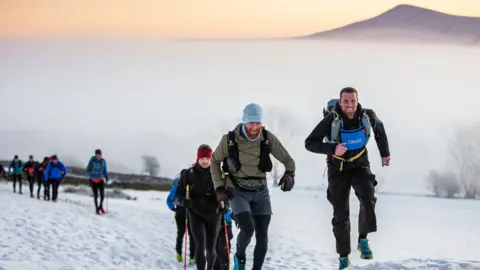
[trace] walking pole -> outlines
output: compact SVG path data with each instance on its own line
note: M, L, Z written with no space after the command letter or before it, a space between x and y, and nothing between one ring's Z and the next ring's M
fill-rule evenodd
M188 233L188 217L189 213L188 208L185 208L186 217L185 218L185 231L184 238L185 236L184 254L184 270L188 269L187 268L187 262L186 264L187 258L187 251ZM189 198L189 185L186 185L186 200L190 199Z
M227 225L225 217L223 217L224 224L224 228L226 243L226 247L227 253L229 264L230 266L230 252L229 241L228 234ZM222 208L225 209L225 205L223 201L221 203Z

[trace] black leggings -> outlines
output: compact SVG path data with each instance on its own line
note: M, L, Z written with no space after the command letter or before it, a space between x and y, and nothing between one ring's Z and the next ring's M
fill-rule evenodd
M27 179L29 183L29 188L31 196L32 198L33 196L34 187L35 181L35 177L36 176L27 174Z
M243 212L235 215L235 220L239 227L240 227L240 231L237 237L236 252L237 257L245 259L247 246L248 246L255 232L256 244L254 250L253 266L252 270L262 269L263 264L265 259L268 248L268 230L271 218L271 215L258 215L252 216L251 212Z
M16 184L18 180L19 182L19 190L20 194L22 191L22 175L20 174L14 174L13 176L12 174L13 183L13 187L14 193L16 189Z
M44 186L44 199L46 198L45 189L45 185L43 180L43 176L41 175L37 175L37 183L38 187L37 192L37 198L40 199L40 191L42 186Z
M185 208L177 206L175 214L175 219L177 227L176 248L176 250L178 254L182 254L183 246L183 241L185 233L186 212ZM190 258L193 259L195 255L195 241L193 237L190 224L188 224L188 230L189 250L189 254Z
M221 218L220 214L207 217L199 216L190 212L189 215L189 221L190 225L189 228L191 228L193 237L195 240L196 247L195 250L195 261L197 266L197 270L213 270L214 262L216 257L216 253L215 249L218 235Z
M98 183L93 183L92 181L92 187L94 198L95 207L96 211L103 209L104 193L104 182L102 181ZM100 193L100 203L98 203L98 193Z
M222 219L220 231L218 236L216 248L217 256L215 261L214 270L229 270L230 260L229 256L229 252L231 248L231 239L233 239L233 234L231 224L226 226L227 228L227 233L225 233L225 227ZM228 247L227 244L227 240L225 239L228 239Z

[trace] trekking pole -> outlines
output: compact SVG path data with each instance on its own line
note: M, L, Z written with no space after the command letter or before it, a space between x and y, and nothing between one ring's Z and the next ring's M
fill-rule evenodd
M229 264L230 266L230 254L229 239L228 234L227 225L225 217L223 217L224 224L224 228L226 243L226 247L227 253ZM225 205L223 201L221 203L222 209L225 209Z
M187 251L188 233L188 217L189 213L188 208L185 208L185 215L186 213L185 220L185 231L184 238L185 236L184 253L184 270L188 269L187 268L186 257L187 259ZM186 200L190 199L189 198L189 185L186 185Z

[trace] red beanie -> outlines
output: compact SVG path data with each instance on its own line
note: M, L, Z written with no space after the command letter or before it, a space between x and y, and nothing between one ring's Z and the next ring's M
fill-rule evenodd
M212 152L211 150L202 149L202 150L197 151L197 159L199 159L207 157L207 158L211 158L213 153Z

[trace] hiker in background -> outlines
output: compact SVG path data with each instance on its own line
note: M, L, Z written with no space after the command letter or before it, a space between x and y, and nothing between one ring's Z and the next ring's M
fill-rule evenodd
M49 187L48 192L48 198L50 198L50 185L52 188L52 195L51 200L52 202L56 202L58 195L58 190L60 183L60 182L67 173L67 169L62 162L59 161L57 156L53 155L51 160L48 164L45 170L44 179Z
M192 233L196 243L195 254L195 262L198 270L212 270L216 256L216 245L221 219L223 209L220 209L220 205L216 198L216 194L214 188L210 171L210 165L212 154L212 150L210 146L203 144L197 150L197 161L194 167L182 170L176 193L182 206L188 209L188 221L191 225ZM189 188L188 194L186 189L187 185Z
M34 161L33 155L30 155L29 158L28 162L25 163L23 167L23 171L26 173L28 182L29 182L30 197L33 198L34 198L33 191L34 190L35 178L36 174L35 171L38 164L36 161Z
M43 162L39 164L38 165L36 168L36 175L38 188L37 191L37 199L40 199L40 190L43 184L44 188L44 200L47 200L47 190L48 186L44 180L44 173L47 166L49 162L49 157L44 157Z
M23 162L19 159L18 155L15 155L13 160L11 161L9 165L8 170L9 175L11 175L13 180L13 191L15 194L16 190L16 186L17 180L19 183L19 194L23 194L22 191L22 184Z
M177 226L176 245L175 247L177 255L176 258L179 263L183 262L183 255L182 250L184 237L186 228L186 212L185 208L181 206L176 198L176 194L178 183L180 179L180 174L173 180L173 185L166 200L167 205L171 211L175 212L175 221ZM188 264L193 265L195 262L195 241L192 235L190 224L188 224L189 255L190 259Z
M108 182L108 177L107 164L105 159L103 159L101 149L97 149L95 152L95 156L92 156L88 164L86 169L86 173L89 177L89 184L93 191L96 215L104 214L107 212L103 209L104 193L105 188L104 179L105 176L105 182L109 183ZM100 191L100 203L98 203L98 194Z
M218 234L217 244L216 248L217 256L214 266L214 270L228 270L230 266L230 260L231 240L233 239L232 222L232 218L233 214L230 208L227 212L223 215L220 227L219 236ZM228 246L226 245L228 240Z
M3 165L1 163L0 165L0 173L4 175L2 176L6 179L5 180L7 179L7 175Z

